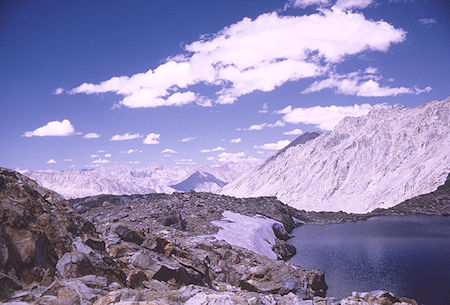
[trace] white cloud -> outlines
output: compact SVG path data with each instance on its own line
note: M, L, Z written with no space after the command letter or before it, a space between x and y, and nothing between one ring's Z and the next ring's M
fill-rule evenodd
M170 58L155 69L133 75L115 77L97 84L85 83L71 90L72 94L80 93L91 94L113 92L123 97L119 104L131 108L144 107L179 106L195 102L208 107L211 103L208 97L203 97L188 89L197 84L205 84L217 89L215 103L224 104L234 103L240 96L257 91L271 91L287 82L323 75L337 64L349 57L365 51L387 51L392 44L402 42L405 38L405 32L384 21L378 21L367 19L360 13L342 10L348 8L362 8L372 1L366 0L339 1L333 9L323 8L315 14L299 16L281 16L274 12L263 14L254 19L246 18L223 29L214 35L204 36L199 40L185 46L185 52Z
M122 151L121 152L121 153L126 154L138 153L142 153L142 150L134 149L128 149L130 150Z
M88 133L84 135L83 138L88 139L92 139L99 138L100 136L100 134L96 133Z
M25 138L26 137L39 136L70 136L74 134L75 130L73 126L69 120L65 119L62 121L53 121L49 122L45 125L36 129L33 131L28 131L24 133Z
M138 161L130 161L129 164L140 164L140 162Z
M197 136L195 137L188 137L181 139L181 142L190 142L198 138Z
M254 131L261 130L265 128L270 128L281 127L285 126L285 122L279 120L274 123L270 123L254 124L247 128L237 128L236 130L238 131L243 130L250 131Z
M167 148L161 151L162 154L174 154L178 152L174 150L169 148Z
M97 164L106 164L110 162L109 160L105 159L96 159L98 160L93 160L92 163Z
M300 129L294 129L294 130L283 132L283 135L299 135L303 134L303 131Z
M138 133L136 134L124 133L126 134L120 135L115 135L109 139L111 140L109 141L119 141L130 140L140 138L142 138L142 135Z
M286 6L287 7L294 7L305 8L308 6L316 5L321 6L326 6L331 4L331 1L329 0L289 0Z
M307 108L294 108L290 107L290 112L285 112L283 118L286 122L294 124L302 123L305 124L311 124L323 130L332 130L343 118L348 116L355 117L366 115L370 110L385 107L381 103L374 106L367 104L355 105L351 106L337 106L333 105L324 107L318 106Z
M63 88L59 87L57 88L53 91L54 96L55 95L59 95L63 94L65 90Z
M436 19L432 18L421 18L423 19L418 19L419 22L425 25L437 24L435 23L437 23Z
M97 158L100 156L97 154L93 154L89 156L92 158Z
M221 162L240 162L244 161L253 162L258 162L262 160L252 157L247 157L245 153L243 152L233 153L223 152L218 155L218 161Z
M68 168L74 168L76 166L73 164L68 166L70 167Z
M254 146L254 148L258 149L271 150L279 150L290 144L290 141L288 140L281 140L275 143L269 143L258 146Z
M107 151L102 149L97 151L99 153L104 153Z
M334 88L336 94L353 95L367 97L376 97L395 96L403 94L418 94L425 92L418 88L414 89L403 87L395 87L381 86L378 81L383 78L377 74L376 68L368 67L364 73L357 71L342 75L335 73L331 73L327 79L314 82L301 93L305 94L312 93L326 89L330 89Z
M212 156L210 156L206 158L207 159L205 160L212 161L216 158Z
M231 139L230 142L231 143L239 143L243 140L240 138L233 138L235 139Z
M63 159L63 162L71 162L74 160L70 158L65 158L67 159Z
M224 148L220 146L210 149L203 149L199 151L202 153L208 153L212 152L225 151L225 148Z
M160 134L150 133L145 137L145 139L143 141L144 144L159 144L160 138Z
M108 153L103 156L106 158L110 158L113 156L109 153Z
M349 9L362 9L367 7L374 1L372 0L338 0L335 5L334 7L344 10Z
M268 104L266 103L264 103L262 107L258 112L259 113L263 113L261 114L268 113Z
M51 159L46 162L48 164L55 164L58 162L54 159Z

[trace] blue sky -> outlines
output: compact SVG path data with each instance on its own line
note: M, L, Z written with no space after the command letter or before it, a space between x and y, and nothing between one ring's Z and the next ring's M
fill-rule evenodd
M11 1L0 2L0 99L1 105L0 138L3 144L0 154L0 165L11 168L44 169L80 169L88 167L118 164L144 166L154 163L163 165L214 164L230 161L264 159L303 132L332 129L343 116L364 114L382 104L401 104L411 107L449 96L450 5L448 1L312 0L274 1L191 0L137 1Z

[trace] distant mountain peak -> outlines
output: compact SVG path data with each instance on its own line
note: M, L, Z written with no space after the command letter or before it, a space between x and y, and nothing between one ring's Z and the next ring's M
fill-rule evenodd
M169 186L176 190L186 192L192 190L210 191L210 189L217 191L216 190L220 189L227 184L227 183L217 178L213 175L207 172L198 170L184 180L176 184Z

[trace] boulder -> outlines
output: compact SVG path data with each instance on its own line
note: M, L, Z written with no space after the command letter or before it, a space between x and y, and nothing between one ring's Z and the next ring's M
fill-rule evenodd
M94 268L87 256L83 253L79 252L71 252L63 255L58 261L56 265L56 269L60 277L65 278L75 278L90 274L94 272Z
M272 226L272 228L276 237L281 240L285 240L284 241L289 239L292 237L286 230L282 224L278 223L274 223Z
M293 257L296 253L296 248L290 244L282 240L275 240L275 244L272 248L272 249L277 255L278 259L280 259L286 261Z
M120 225L116 227L115 232L122 240L135 243L139 245L141 245L144 240L144 239L139 233L134 230L130 229L124 225Z

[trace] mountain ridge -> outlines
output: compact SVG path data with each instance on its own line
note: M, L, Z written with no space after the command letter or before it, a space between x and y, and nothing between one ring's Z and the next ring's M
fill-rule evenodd
M450 147L444 143L450 143L450 97L442 101L435 101L413 108L394 106L371 111L368 115L360 117L346 117L329 133L323 134L305 143L287 149L276 158L224 187L221 193L239 197L276 196L283 202L296 208L314 211L340 211L360 213L369 212L377 208L386 208L423 193L431 192L444 182L450 170Z

